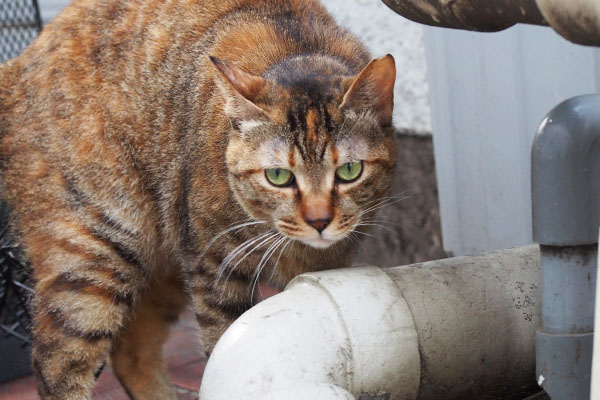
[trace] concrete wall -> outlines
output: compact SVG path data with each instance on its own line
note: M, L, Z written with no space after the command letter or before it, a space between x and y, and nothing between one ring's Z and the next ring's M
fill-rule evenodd
M368 46L374 57L380 57L390 52L395 58L397 66L397 77L395 89L395 98L394 121L398 128L427 134L431 133L431 119L428 97L428 88L426 78L426 68L422 26L399 16L386 6L379 0L321 0L338 22L357 36Z
M424 47L423 46L423 31L422 27L399 16L389 9L379 0L321 0L340 24L348 28L365 42L370 49L374 56L378 57L390 53L394 55L397 63L397 78L395 95L396 103L394 118L395 123L398 128L428 134L431 130L429 104L428 105ZM39 0L43 21L48 22L70 1L66 0Z

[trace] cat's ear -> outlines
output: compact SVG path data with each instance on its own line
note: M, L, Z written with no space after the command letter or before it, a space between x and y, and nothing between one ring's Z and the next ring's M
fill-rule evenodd
M252 120L268 120L269 118L264 110L263 110L254 103L265 87L267 83L262 77L250 74L230 63L212 56L209 56L210 61L215 68L219 77L217 83L226 101L225 112L233 121Z
M340 108L352 110L359 112L368 111L372 112L382 126L391 126L393 107L393 93L396 71L394 58L389 54L384 57L372 60L356 77L348 78L343 84L343 89L346 89Z

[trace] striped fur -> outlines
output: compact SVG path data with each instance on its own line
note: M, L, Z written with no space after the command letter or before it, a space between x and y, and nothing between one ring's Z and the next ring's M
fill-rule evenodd
M22 56L0 66L0 168L4 195L12 207L15 227L31 261L35 286L33 363L42 399L88 399L98 367L109 357L119 379L133 399L175 399L161 362L161 347L171 323L191 298L200 327L203 347L209 353L226 327L252 304L257 280L268 280L281 288L298 273L347 266L355 243L351 234L387 192L396 160L391 114L394 67L391 55L371 62L366 49L336 24L316 0L77 0L49 24ZM346 184L335 179L335 168L351 161L363 161L364 169L358 181ZM279 188L268 183L264 170L277 167L291 170L297 179L291 187ZM315 220L330 221L321 234L310 224Z

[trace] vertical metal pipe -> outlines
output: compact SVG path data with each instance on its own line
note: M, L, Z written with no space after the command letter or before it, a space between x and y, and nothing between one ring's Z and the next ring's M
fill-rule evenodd
M533 144L532 163L533 238L540 244L542 275L542 326L536 335L536 358L538 382L554 400L589 399L590 385L597 261L598 228L600 224L600 95L587 95L572 98L558 105L542 121Z
M593 350L592 368L591 387L591 391L590 398L593 400L600 399L600 347L599 336L595 335ZM600 318L596 318L594 322L595 326L595 332L600 332ZM597 296L595 300L595 308L600 311L600 296ZM599 283L600 283L597 279L596 286L596 292L600 293Z

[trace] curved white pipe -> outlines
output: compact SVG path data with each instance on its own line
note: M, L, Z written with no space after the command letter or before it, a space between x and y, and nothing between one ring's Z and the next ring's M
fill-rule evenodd
M502 398L520 392L525 393L535 386L535 332L540 322L540 281L539 250L536 245L473 257L462 257L387 269L368 267L327 271L302 275L293 280L285 291L259 304L240 317L226 332L216 346L206 367L200 392L200 400L294 400L307 399L330 400L337 399L442 400L476 398Z
M293 280L284 292L264 301L241 316L226 332L215 347L205 370L200 395L200 400L285 399L353 399L363 394L375 396L392 394L391 399L410 399L416 396L419 384L420 366L417 337L410 311L393 281L379 268L365 267L303 275Z

